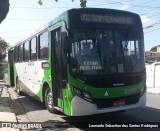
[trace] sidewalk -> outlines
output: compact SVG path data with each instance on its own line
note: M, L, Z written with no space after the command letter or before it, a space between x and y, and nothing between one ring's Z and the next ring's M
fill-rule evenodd
M160 95L160 88L157 88L147 87L147 93L152 94Z
M11 101L8 91L7 87L6 87L4 82L2 81L0 81L0 131L6 131L4 130L9 131L19 131L19 129L7 128L2 128L1 129L2 125L1 123L14 122L16 122L17 124L16 116L12 109L10 108L11 104L12 101Z

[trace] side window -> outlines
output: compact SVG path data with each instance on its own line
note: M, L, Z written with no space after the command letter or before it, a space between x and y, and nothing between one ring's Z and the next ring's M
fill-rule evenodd
M122 41L122 48L124 55L124 56L128 56L128 42L124 41Z
M135 51L138 59L140 59L140 52L139 45L139 41L136 41L135 44Z
M36 38L33 38L31 41L31 60L33 60L37 59L37 42Z
M17 45L14 49L14 61L17 62L18 62L18 49Z
M48 32L45 32L39 36L40 41L39 44L40 44L39 46L40 50L39 48L40 55L39 53L40 59L44 59L48 58L48 45L49 47L48 38Z
M129 41L129 53L130 57L131 55L135 55L135 41Z
M18 57L18 61L22 61L23 59L23 45L19 45L18 48L18 55L19 53Z
M28 61L29 59L29 43L28 40L25 44L24 42L24 61Z

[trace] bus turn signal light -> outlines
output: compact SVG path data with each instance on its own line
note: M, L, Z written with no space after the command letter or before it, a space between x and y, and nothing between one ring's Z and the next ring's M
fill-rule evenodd
M50 74L49 77L50 82L52 79Z

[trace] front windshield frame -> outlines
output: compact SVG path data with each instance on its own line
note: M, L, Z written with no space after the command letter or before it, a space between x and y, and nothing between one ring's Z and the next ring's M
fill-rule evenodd
M97 55L96 57L97 61L95 61L91 59L92 67L92 69L96 69L95 68L98 70L90 71L90 69L85 73L84 72L88 69L81 67L84 69L82 73L82 71L78 70L78 66L76 67L77 69L73 68L72 64L73 65L77 64L77 61L74 61L72 58L74 53L77 53L75 48L73 52L73 47L74 49L75 47L72 46L72 53L70 55L70 61L69 59L70 66L70 70L71 74L86 75L86 76L101 75L121 74L135 73L138 72L142 71L145 69L144 62L144 53L143 55L144 49L143 31L139 28L126 28L124 29L109 29L85 30L72 30L71 33L72 45L77 44L78 44L78 41L82 41L79 43L84 43L86 40L86 43L93 42L98 42L99 40L94 38L106 37L104 36L108 33L101 33L104 32L112 33L112 37L110 39L110 44L120 43L120 47L116 46L114 48L114 52L112 52L112 58L108 59L108 61L114 65L116 65L117 66L112 66L110 69L106 67L105 66L106 70L100 70L104 67L102 65L104 53L103 49L104 48L100 49L99 44L95 44ZM131 64L132 66L128 67L128 71L126 71L126 69L127 67L124 68L124 58L127 59L128 55L130 56L132 55L136 55L137 59L139 59L139 62L137 61ZM116 32L118 35L118 32L121 32L121 36L116 36ZM77 50L82 48L82 46L76 46ZM94 32L99 32L99 36L96 36ZM129 52L128 50L129 44L133 46L130 46L130 50ZM121 55L121 58L120 58L116 56ZM78 38L81 36L83 38L82 39ZM137 29L140 32L138 33L137 34ZM83 34L81 35L80 36L80 31ZM90 48L94 47L93 46L90 45ZM76 35L79 37L75 38L75 36ZM132 49L134 49L134 52L131 50ZM120 62L118 64L118 61L122 61ZM75 40L75 39L77 39L76 43ZM96 67L93 66L96 65ZM88 31L88 35L87 33ZM132 36L132 40L131 38Z

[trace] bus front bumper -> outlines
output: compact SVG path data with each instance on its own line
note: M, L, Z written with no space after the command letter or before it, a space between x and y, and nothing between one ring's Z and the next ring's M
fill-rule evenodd
M71 102L71 116L81 116L88 115L97 114L111 112L117 111L126 110L139 107L145 107L146 103L146 90L143 95L140 98L138 103L129 105L115 107L103 108L97 108L97 106L96 105L85 100L77 96L74 97Z

